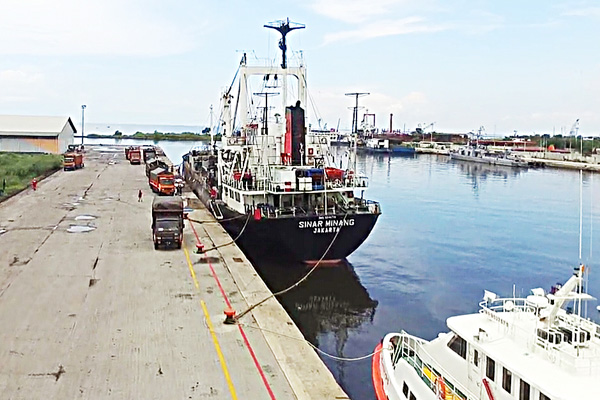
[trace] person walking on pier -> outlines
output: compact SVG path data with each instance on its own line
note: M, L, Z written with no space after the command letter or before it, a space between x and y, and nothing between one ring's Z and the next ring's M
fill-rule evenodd
M138 202L142 202L142 198L143 194L141 189L139 189L138 194Z
M31 182L32 189L35 191L37 190L37 183L38 183L36 179L37 178L33 178Z

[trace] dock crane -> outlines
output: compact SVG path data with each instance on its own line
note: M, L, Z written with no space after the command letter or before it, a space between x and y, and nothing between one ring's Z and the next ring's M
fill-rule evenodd
M575 136L576 142L577 145L577 139L579 127L579 119L576 119L569 132L569 137L572 137L570 136ZM582 149L583 143L583 139L582 137L581 149L581 153L583 153ZM569 144L571 148L571 139L569 138Z
M579 127L579 119L576 119L576 120L572 126L569 133L570 136L576 136L577 138Z
M433 130L433 126L434 126L436 122L431 122L433 123L425 124L418 124L418 126L416 129L416 133L419 134L419 133L423 135L422 138L423 141L424 139L424 135L426 130L430 128L432 128L431 137L431 142L433 142L432 138Z

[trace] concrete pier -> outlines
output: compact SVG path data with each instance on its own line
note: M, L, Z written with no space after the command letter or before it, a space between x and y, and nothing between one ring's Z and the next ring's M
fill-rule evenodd
M125 160L123 150L88 149L84 169L66 172L60 171L41 182L35 192L29 189L0 204L0 240L0 399L17 399L348 399L346 395L277 301L272 298L246 315L235 325L225 325L223 312L230 304L238 313L271 294L252 266L226 233L204 208L199 208L190 215L200 223L186 222L183 250L154 250L151 235L151 194L142 165L131 165ZM198 240L208 249L218 247L203 254L194 253ZM143 189L143 202L137 202L138 189Z

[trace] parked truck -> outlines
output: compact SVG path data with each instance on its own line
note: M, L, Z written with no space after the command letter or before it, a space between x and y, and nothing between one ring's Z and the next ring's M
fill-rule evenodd
M140 149L143 151L143 158L144 162L147 162L149 159L156 158L156 148L153 146L144 146Z
M129 160L130 164L140 164L141 162L141 151L139 146L130 146L125 149L125 151L126 159Z
M167 246L174 246L181 249L183 239L184 217L183 199L179 196L172 197L154 197L152 208L152 230L153 234L154 248L158 249L160 245Z
M63 166L64 170L74 170L79 169L84 167L83 158L83 153L77 152L68 152L63 155Z
M149 178L150 174L150 170L151 171L157 168L161 168L167 171L172 172L170 169L169 165L166 163L164 159L154 158L147 160L145 165L146 169L146 174Z
M174 175L166 169L158 167L149 172L149 185L152 190L160 195L167 195L171 196L175 194Z

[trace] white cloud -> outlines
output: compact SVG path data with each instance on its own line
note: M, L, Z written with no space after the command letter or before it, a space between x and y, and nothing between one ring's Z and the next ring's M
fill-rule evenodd
M408 0L371 0L367 2L363 0L316 0L309 6L317 13L333 19L349 23L360 23L365 21L374 16L379 16L387 14L395 6L400 6L407 3L412 3Z
M391 96L376 89L361 88L357 91L369 92L370 95L359 98L359 121L364 113L375 113L377 127L387 127L389 123L389 116L393 113L394 129L399 129L401 125L408 122L408 126L416 125L416 121L421 119L425 120L429 119L428 100L424 93L415 91L400 97ZM330 88L321 88L317 91L311 93L311 98L316 104L314 105L319 115L315 116L313 110L313 104L308 108L310 121L316 127L318 118L322 118L321 127L326 123L328 128L336 128L339 120L339 129L350 129L352 121L352 109L355 101L354 97L345 97L345 93L355 89L328 87Z
M379 21L362 25L356 29L329 34L324 37L324 44L328 44L345 40L360 41L380 37L400 35L416 33L429 33L442 31L450 29L450 25L436 24L431 24L419 17L408 17L403 19Z
M186 34L185 30L161 16L154 15L142 4L112 0L52 0L5 0L0 3L0 54L71 55L75 54L126 55L155 55L176 54L187 50L192 47L192 42Z
M42 80L43 75L38 72L30 72L23 70L17 70L11 69L9 70L4 70L0 71L0 88L6 87L4 85L15 84L27 84L36 83Z
M586 8L582 8L570 10L563 13L563 15L567 16L586 17L600 17L600 7L588 7Z
M44 75L35 71L29 71L25 69L8 69L6 70L0 70L0 102L9 104L14 103L22 103L31 101L36 97L31 94L36 92L39 87L44 85Z

